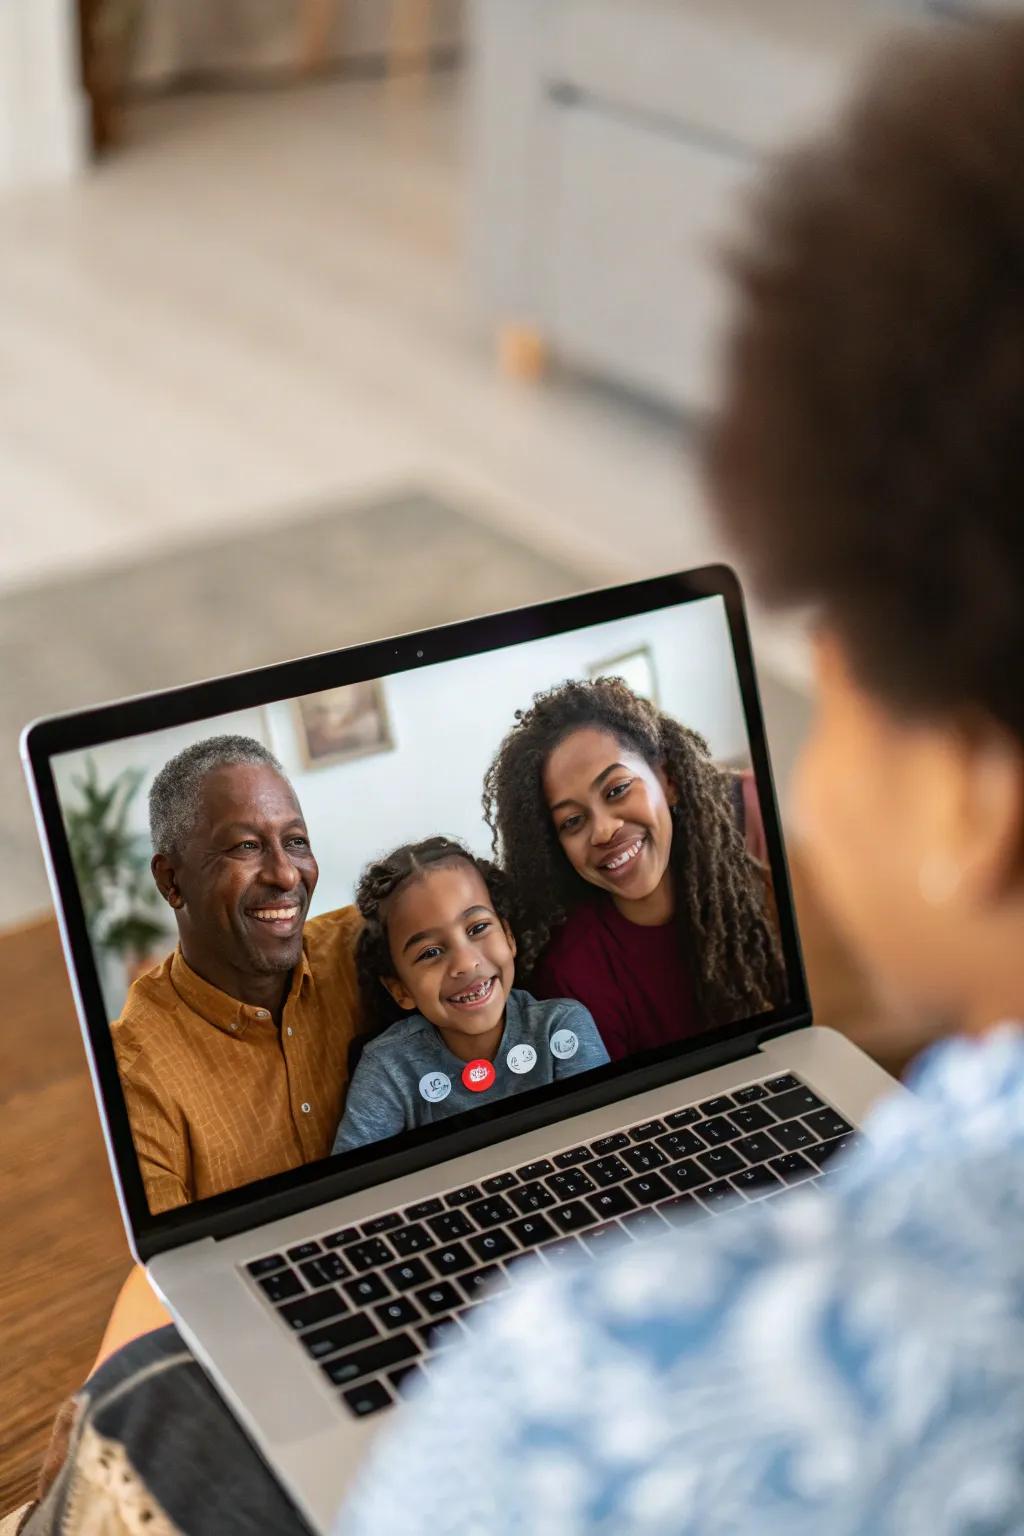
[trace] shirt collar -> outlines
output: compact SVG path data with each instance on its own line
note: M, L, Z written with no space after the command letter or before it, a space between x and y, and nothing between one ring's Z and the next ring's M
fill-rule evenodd
M243 1036L250 1027L265 1026L273 1021L270 1011L261 1007L243 1003L204 980L186 963L179 947L175 951L171 962L170 977L172 985L187 1007L216 1028L237 1038ZM297 999L301 991L312 984L312 974L304 942L301 958L293 972L285 1010Z

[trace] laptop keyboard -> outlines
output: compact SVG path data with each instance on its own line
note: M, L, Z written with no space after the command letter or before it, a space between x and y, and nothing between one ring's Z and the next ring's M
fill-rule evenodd
M831 1159L858 1139L851 1125L796 1077L784 1073L529 1163L251 1261L244 1267L268 1303L338 1393L343 1409L361 1418L391 1406L438 1355L486 1317L489 1300L553 1258L595 1256L613 1245L656 1238L684 1222L726 1211L760 1198L778 1198L798 1186L827 1181Z

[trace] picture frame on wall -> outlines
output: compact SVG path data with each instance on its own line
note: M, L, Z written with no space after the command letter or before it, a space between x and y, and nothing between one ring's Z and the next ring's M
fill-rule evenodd
M620 677L635 694L651 701L657 708L660 704L658 690L657 677L652 650L645 643L588 667L588 676L592 680L602 677Z
M392 750L395 744L383 684L378 678L304 696L294 701L295 726L300 758L306 769L335 766L366 756Z

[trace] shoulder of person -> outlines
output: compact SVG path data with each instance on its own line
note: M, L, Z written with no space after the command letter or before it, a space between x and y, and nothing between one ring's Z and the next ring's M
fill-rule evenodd
M154 1033L166 1034L169 1017L173 1017L179 1006L179 999L170 979L173 954L167 956L161 963L134 981L129 988L120 1017L111 1024L111 1035L119 1068L122 1073L130 1072L145 1052L147 1044Z
M415 1013L397 1020L365 1043L360 1060L385 1060L398 1048L421 1036L433 1034L433 1028L422 1015Z
M571 912L564 922L553 929L550 939L538 962L538 969L544 966L562 966L573 961L592 947L594 936L602 927L600 908L600 901L586 901Z
M305 925L304 937L309 945L330 947L337 946L354 946L363 925L363 920L356 905L350 904L308 919Z
M510 994L527 1016L531 1024L541 1033L545 1030L549 1033L561 1027L569 1026L575 1023L593 1026L592 1015L584 1005L575 999L565 998L538 999L528 992L516 989Z

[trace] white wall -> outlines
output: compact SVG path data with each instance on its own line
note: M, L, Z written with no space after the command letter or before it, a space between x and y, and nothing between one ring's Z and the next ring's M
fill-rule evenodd
M346 763L307 770L301 760L292 704L280 703L169 731L157 732L59 758L54 766L58 794L65 805L75 796L73 782L87 756L94 757L103 783L128 765L143 766L147 775L134 808L139 834L147 832L146 795L154 773L176 752L194 740L227 731L256 736L275 752L298 792L321 871L312 913L350 903L359 873L367 861L404 841L442 833L459 837L481 854L490 850L480 802L484 772L518 708L526 708L535 692L571 677L587 677L592 666L644 644L652 650L660 705L705 735L717 760L748 763L749 749L724 606L720 598L711 599L386 678L383 683L395 748Z
M88 139L88 103L80 82L76 0L0 0L0 191L66 179L79 172L86 162Z

